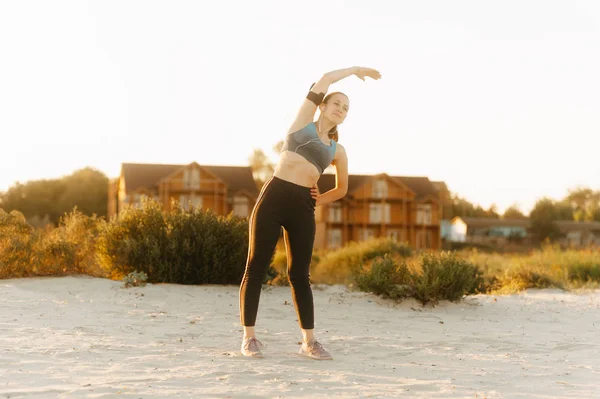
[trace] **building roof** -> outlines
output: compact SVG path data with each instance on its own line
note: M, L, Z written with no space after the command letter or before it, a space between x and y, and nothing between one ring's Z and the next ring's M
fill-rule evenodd
M461 219L468 227L522 227L527 228L531 225L528 219L501 219L485 217L455 217L452 221L457 219Z
M327 173L328 174L322 174L317 184L320 192L323 193L332 189L335 188L335 175ZM348 193L350 194L367 181L367 180L373 176L367 175L349 175L348 180Z
M561 232L578 231L593 231L600 232L600 222L594 221L590 222L586 222L568 221L562 220L564 221L557 221L556 224Z
M127 192L131 192L143 187L151 189L156 187L161 179L170 175L190 164L154 164L122 163L122 174L125 179ZM254 195L258 195L258 191L252 173L252 169L248 166L226 166L198 165L221 179L228 186L228 190L230 194L241 190L245 190Z
M449 191L447 185L442 181L431 181L432 184L437 191L446 190L444 191Z
M405 185L415 193L417 199L423 199L429 196L437 198L439 197L436 189L427 177L390 176L389 177L398 181ZM348 194L350 195L361 186L377 175L349 175L348 186ZM322 174L318 182L319 191L322 193L330 190L335 187L335 174Z
M427 177L419 177L397 176L390 176L393 178L399 180L410 188L416 195L416 199L423 199L429 196L439 199L438 191Z
M134 191L140 188L154 188L158 183L160 179L173 173L184 166L182 165L152 164L124 163L122 165L121 173L125 180L127 192Z
M527 228L530 227L530 223L529 219L501 219L481 217L456 217L452 220L461 219L469 227L523 227ZM561 220L554 222L561 232L576 231L596 231L600 232L600 222L580 222L569 220Z

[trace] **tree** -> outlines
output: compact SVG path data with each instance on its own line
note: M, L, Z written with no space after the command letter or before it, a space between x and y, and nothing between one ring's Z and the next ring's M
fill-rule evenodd
M249 165L253 171L253 175L256 185L260 190L264 184L269 177L274 172L274 166L269 160L265 154L261 149L254 149L253 153L252 153L248 159L249 161Z
M88 167L77 171L63 179L64 186L62 194L60 197L58 206L62 213L69 212L76 206L79 211L84 214L90 216L94 214L98 216L106 216L108 201L108 188L109 178L102 173L92 168Z
M517 204L513 204L506 209L502 217L504 219L525 219L527 218L524 214L519 208Z
M272 147L273 151L278 155L279 155L283 146L284 142L283 140L280 140Z
M593 221L600 207L600 191L595 191L589 188L577 187L577 188L569 190L569 194L564 200L570 203L573 210L573 219L579 221Z
M575 220L573 209L569 200L563 199L564 200L554 202L554 205L556 213L557 220Z
M72 211L75 205L81 213L91 216L95 214L102 217L106 215L108 197L108 178L100 172L91 168L84 168L60 179L49 179L29 181L23 184L17 183L2 194L2 208L6 211L18 210L29 220L38 224L47 221L56 225L64 214Z
M45 179L41 180L30 181L23 184L18 182L9 188L7 192L3 194L2 206L5 211L9 212L13 210L19 210L27 220L36 216L40 219L45 220L49 220L53 223L58 223L60 217L66 210L59 209L57 205L64 189L64 185L62 181L56 179L52 180Z
M493 203L487 211L482 207L478 205L476 206L464 199L459 197L457 194L452 194L451 199L451 209L449 217L450 219L457 216L464 217L483 217L500 218L496 210L496 207Z
M485 216L483 217L489 217L499 219L500 217L500 216L497 211L497 207L495 204L491 204L488 210L484 211L485 212Z
M460 197L456 194L451 194L451 211L449 217L449 219L459 216L461 217L474 216L474 205L467 201L467 200Z
M554 240L560 236L560 233L556 224L555 221L558 220L558 216L555 204L550 198L543 198L537 201L530 214L530 232L541 242L547 239Z

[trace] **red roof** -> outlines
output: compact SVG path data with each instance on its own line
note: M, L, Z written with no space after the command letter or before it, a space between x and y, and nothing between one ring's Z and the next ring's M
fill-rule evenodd
M425 197L432 196L438 199L438 192L431 182L427 177L392 176L390 178L395 179L407 186L416 194L416 199L424 199ZM348 186L348 195L350 195L361 186L377 175L349 175ZM327 173L322 175L318 182L319 191L322 193L330 190L335 187L335 175Z
M158 183L161 179L174 173L178 170L189 165L158 164L122 163L122 173L125 179L127 192L133 191L142 187L152 189L157 188ZM230 194L241 190L245 190L256 196L259 194L252 173L252 169L248 166L223 166L199 165L220 179L228 186L228 190Z

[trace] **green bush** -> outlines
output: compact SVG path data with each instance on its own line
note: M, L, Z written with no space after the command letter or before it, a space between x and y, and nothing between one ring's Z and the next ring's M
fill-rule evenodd
M456 301L460 300L463 296L476 291L483 283L483 277L477 266L467 261L457 258L455 253L451 252L443 252L438 254L423 254L422 259L422 269L421 273L417 275L413 275L413 284L415 291L415 298L424 304L429 303L434 304L441 300Z
M98 255L104 268L110 272L113 278L121 278L135 270L146 272L149 282L164 282L184 284L239 284L243 275L247 256L248 234L248 223L246 219L230 215L225 217L217 215L213 212L196 209L185 210L175 205L170 213L164 213L159 203L153 200L144 200L140 208L128 207L102 229L98 242Z
M45 235L44 244L47 245L47 253L52 254L49 259L54 259L57 265L64 274L84 274L94 276L103 277L106 275L99 265L96 256L96 243L99 232L99 227L105 222L95 215L90 217L80 212L75 207L72 212L64 215L60 220L58 227L49 233Z
M135 271L135 272L130 273L122 279L124 283L124 287L126 288L135 287L144 287L146 284L148 277L145 272L139 272Z
M568 277L569 281L590 282L600 282L600 263L577 263L568 265L567 269Z
M518 270L514 270L508 273L507 279L517 285L518 285L521 290L529 288L546 288L555 287L562 288L562 285L554 281L548 276L543 273L537 272L535 270L525 269L520 269Z
M442 253L438 254L423 254L421 260L421 271L411 270L403 260L399 265L388 254L372 262L371 267L356 269L353 276L360 291L370 292L383 297L398 300L408 297L413 297L423 304L429 303L434 304L442 300L457 301L467 294L475 292L483 283L481 273L476 266L466 261L456 258L455 253Z
M315 282L330 284L345 283L349 281L356 270L360 270L364 265L377 258L385 256L387 254L395 258L404 258L412 255L412 249L405 244L399 243L387 238L376 238L370 240L359 242L352 242L339 249L331 251L323 255L317 265L315 265L313 275Z
M97 256L102 267L114 279L121 279L135 270L145 271L153 281L161 281L158 271L169 267L170 261L164 256L168 243L168 225L160 205L155 201L144 201L141 208L128 207L100 229L97 245Z
M0 278L15 278L31 276L34 269L34 254L36 243L40 238L33 227L27 224L25 217L19 211L11 211L9 214L0 208Z
M357 288L361 291L374 293L374 294L385 298L398 300L413 295L414 291L411 285L412 280L412 276L405 262L403 262L399 265L387 254L382 257L374 260L369 270L359 269L355 269L355 280Z
M546 245L539 249L526 254L514 254L482 253L475 250L459 252L459 256L477 265L484 273L485 279L490 282L488 291L504 294L517 292L530 288L543 288L554 287L564 289L578 288L586 286L590 288L597 287L600 282L600 249L596 248L575 249L561 250L557 245Z
M95 260L95 242L97 234L97 227L100 222L96 217L88 217L74 209L71 213L64 215L60 220L58 227L54 229L50 228L43 229L35 228L28 224L21 213L14 211L9 214L0 209L0 278L11 278L76 274L85 274L97 276L103 275Z
M558 288L563 288L563 284L559 281L551 278L545 270L537 267L532 267L516 266L506 270L505 273L498 278L498 286L495 292L502 294L513 293L532 288L549 288L553 287Z

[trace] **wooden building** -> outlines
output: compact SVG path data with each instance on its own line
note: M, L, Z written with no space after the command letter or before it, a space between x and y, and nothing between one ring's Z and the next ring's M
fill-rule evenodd
M360 241L375 237L388 237L401 242L406 242L415 248L439 249L441 245L440 231L441 209L440 189L426 177L390 176L386 174L373 175L350 175L348 193L343 199L327 205L317 207L315 211L317 226L315 241L315 249L334 249L353 241ZM249 217L259 194L250 167L222 166L208 166L194 163L183 165L123 163L119 178L109 182L108 217L115 215L127 206L138 206L143 196L151 197L161 202L165 211L169 211L174 200L184 207L197 206L203 209L212 209L216 214L226 215L231 212L242 217ZM335 187L335 174L323 174L318 183L319 192L327 191Z
M348 193L343 199L317 208L316 213L317 229L315 243L315 248L335 249L351 241L360 241L375 237L388 237L401 242L406 242L414 248L440 249L441 245L440 230L441 203L438 190L427 177L390 176L386 174L376 175L350 175ZM323 174L318 183L319 192L327 191L335 186L335 174Z
M112 217L127 206L140 204L142 196L148 196L161 202L165 211L169 211L174 200L184 207L198 206L203 209L211 209L217 214L226 215L231 212L242 217L248 217L257 199L258 193L250 167L226 166L214 166L200 165L194 162L186 165L148 164L126 163L122 164L120 177L109 183L108 216Z

